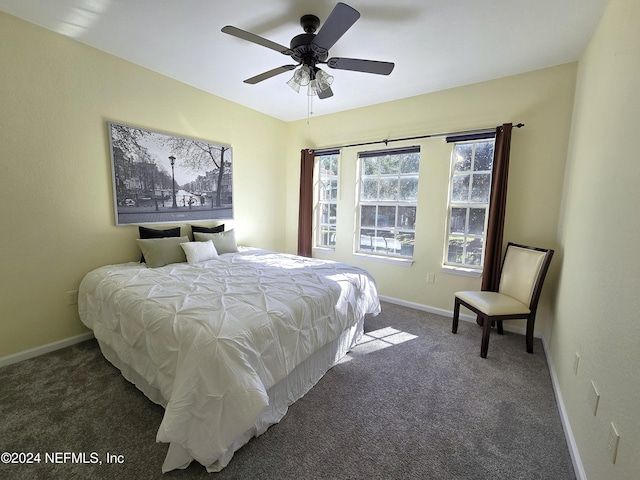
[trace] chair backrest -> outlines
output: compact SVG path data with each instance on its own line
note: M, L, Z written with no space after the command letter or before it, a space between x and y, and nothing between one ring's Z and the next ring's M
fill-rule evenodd
M499 292L516 299L534 310L540 295L544 279L554 252L553 250L515 244L510 242L507 247L502 267L499 288Z

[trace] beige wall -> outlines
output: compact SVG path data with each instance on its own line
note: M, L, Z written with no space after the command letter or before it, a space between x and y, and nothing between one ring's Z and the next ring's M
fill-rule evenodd
M586 52L580 62L562 218L558 237L563 253L555 319L550 345L550 354L587 477L592 480L640 479L640 350L637 345L640 338L640 249L638 245L640 234L640 167L636 145L640 124L640 2L636 0L612 0ZM615 424L621 436L616 464L611 463L608 452L610 422ZM596 416L590 407L591 381L595 383L601 395ZM578 374L573 369L576 351L580 356Z
M525 128L513 130L509 181L508 207L504 239L538 246L557 248L556 235L570 127L577 64L573 63L524 74L346 112L289 124L290 144L302 147L322 147L496 126L506 122L525 123ZM340 161L341 182L337 224L337 247L333 255L318 253L318 257L331 258L359 265L371 271L377 280L381 294L408 302L448 311L452 310L453 294L457 290L479 288L481 279L443 273L441 268L444 248L451 147L441 137L409 142L421 146L421 171L416 229L415 263L410 267L391 265L365 260L353 255L354 217L357 153L362 150L383 148L384 144L344 149ZM296 251L299 150L290 149L288 175L287 249ZM536 325L539 337L548 327L551 301L556 284L559 261L555 260L544 290ZM435 284L426 284L427 273L435 273ZM512 322L521 330L524 326L523 322ZM344 94L335 85L335 96Z
M0 263L2 270L2 287L0 291L0 358L15 353L77 335L86 331L78 319L77 306L66 306L66 291L76 290L84 274L99 265L134 260L137 256L137 226L116 227L114 220L110 158L106 122L115 121L151 129L228 144L234 148L235 221L225 223L236 228L240 242L272 249L284 249L284 214L279 214L286 199L280 185L285 171L281 159L285 138L286 124L121 60L0 12L0 156L1 168L0 209L3 227L0 231Z

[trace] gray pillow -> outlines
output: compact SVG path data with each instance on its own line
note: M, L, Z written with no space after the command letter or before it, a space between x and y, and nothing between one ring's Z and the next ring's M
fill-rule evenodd
M235 230L231 229L224 232L216 233L193 232L194 239L199 242L212 240L218 254L238 252L237 244L234 231Z
M155 229L139 226L139 238L144 239L154 238L175 237L179 237L181 232L180 231L180 227L176 227L162 230ZM142 255L140 262L144 264L145 260L144 255Z
M138 244L144 256L147 267L154 268L173 263L181 263L187 261L185 253L180 243L190 242L187 236L181 237L174 237L143 239L137 239Z

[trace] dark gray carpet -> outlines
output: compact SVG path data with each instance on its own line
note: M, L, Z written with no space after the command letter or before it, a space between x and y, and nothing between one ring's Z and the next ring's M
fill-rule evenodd
M462 321L457 336L451 333L451 319L384 302L381 316L366 319L367 336L347 358L328 372L308 394L290 408L285 419L245 445L222 472L210 475L196 462L187 469L162 475L161 466L168 446L154 442L164 410L147 399L103 358L95 341L89 341L0 369L0 452L41 452L40 464L0 464L0 478L5 479L246 479L545 479L563 480L575 478L561 423L541 342L536 339L534 355L526 354L523 336L507 333L503 336L492 334L487 360L479 358L481 328ZM56 461L65 461L64 452L85 453L87 462L100 460L103 464L49 463L44 454L58 452ZM106 454L121 455L124 463L106 463Z

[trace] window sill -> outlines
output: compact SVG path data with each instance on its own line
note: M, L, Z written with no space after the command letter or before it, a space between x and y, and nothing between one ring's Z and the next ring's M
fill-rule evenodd
M332 255L335 253L335 249L334 248L326 247L313 247L313 252Z
M482 274L482 270L472 269L471 268L459 267L448 265L442 265L442 272L448 274L458 275L472 277L480 277Z
M413 258L404 258L375 255L354 252L353 255L358 258L371 261L382 263L392 264L401 266L410 267L413 263Z

